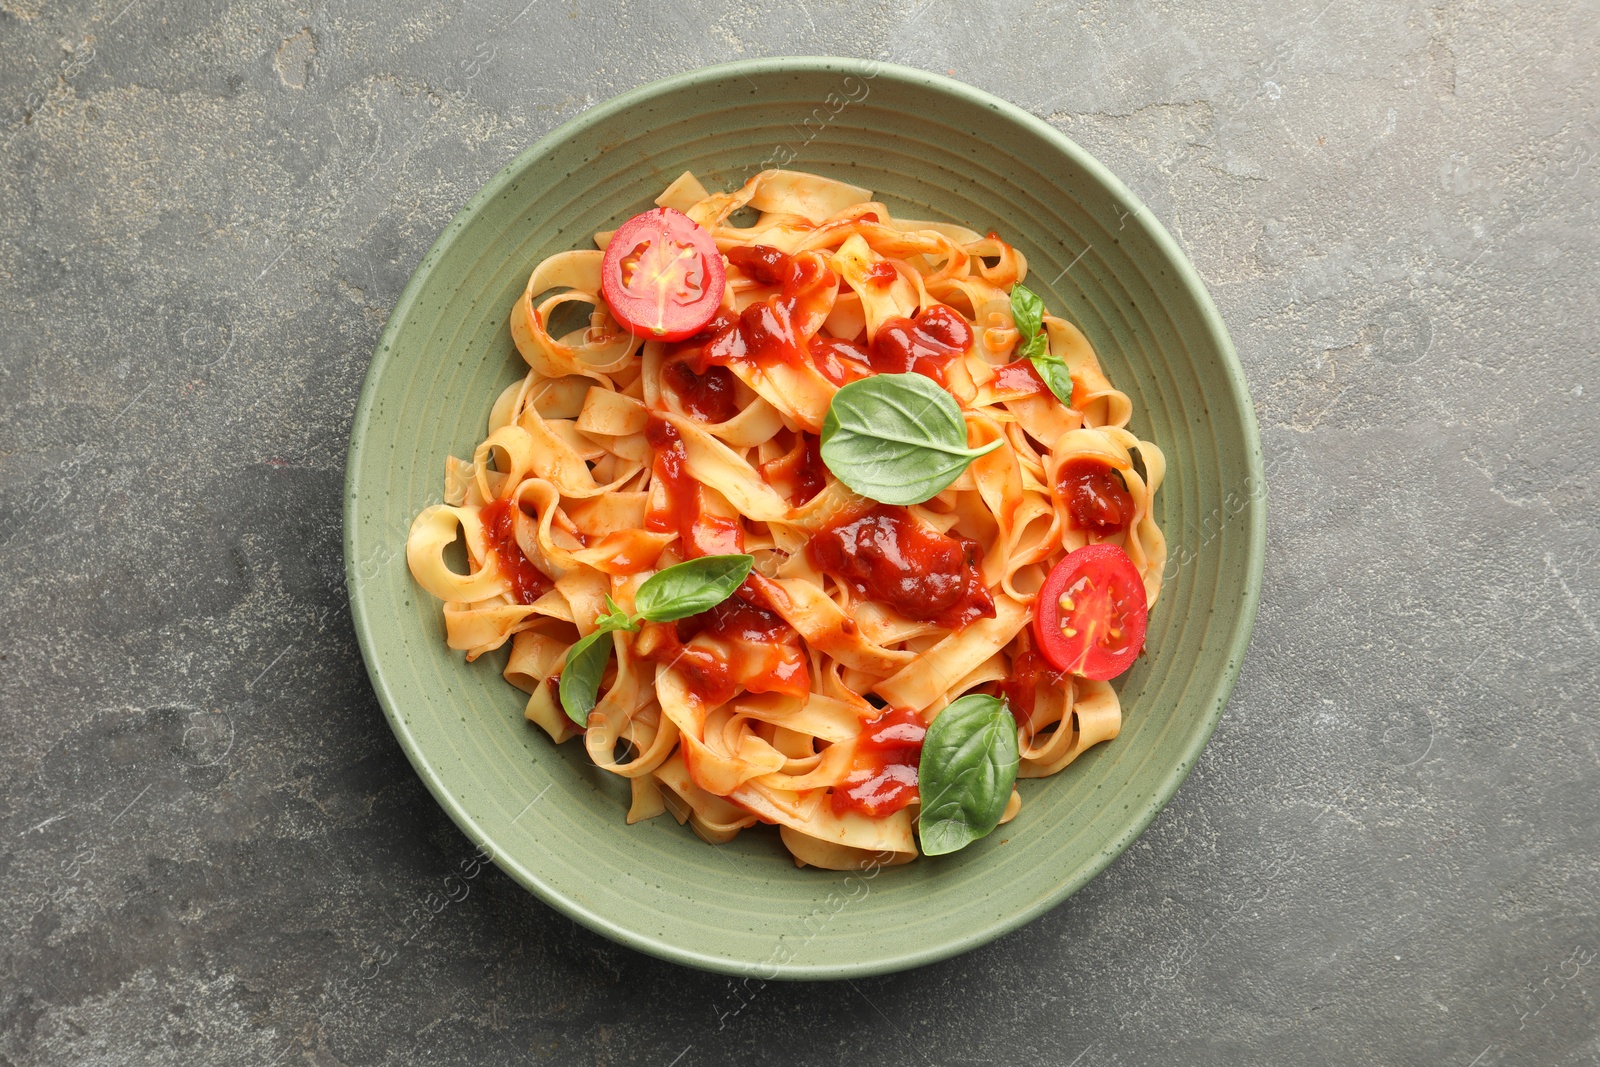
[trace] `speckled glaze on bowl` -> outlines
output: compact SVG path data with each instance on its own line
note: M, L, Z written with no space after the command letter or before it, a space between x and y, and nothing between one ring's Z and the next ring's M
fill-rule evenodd
M354 624L378 698L411 762L445 810L503 869L555 908L619 942L683 965L766 978L823 979L879 974L939 960L988 942L1065 900L1126 848L1177 790L1218 721L1241 664L1257 606L1265 525L1259 438L1238 360L1209 297L1177 245L1121 183L1067 138L1016 107L955 81L911 69L842 59L788 58L715 66L644 86L584 113L526 150L473 197L428 253L402 295L380 340L353 423L346 484L345 553ZM1134 430L1164 448L1171 467L1157 504L1173 557L1148 633L1148 653L1121 682L1125 729L1053 778L1021 783L1025 804L1018 820L961 852L863 876L794 867L772 832L756 830L713 848L667 817L625 826L626 783L594 769L576 743L557 749L521 716L524 696L502 680L503 654L469 665L445 647L439 604L411 581L402 550L412 516L440 498L445 455L470 456L498 390L525 371L508 334L507 312L535 263L639 212L679 173L690 168L711 188L730 188L766 166L787 164L870 188L900 216L943 219L998 232L1027 254L1031 285L1085 330L1113 382L1134 399Z

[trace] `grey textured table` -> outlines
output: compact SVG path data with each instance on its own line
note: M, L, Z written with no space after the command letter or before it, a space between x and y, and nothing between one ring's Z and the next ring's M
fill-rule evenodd
M1317 0L1310 4L884 4L620 5L564 0L302 6L162 0L0 0L0 681L3 855L0 1063L637 1064L1551 1064L1600 1063L1600 800L1597 346L1600 16L1596 6ZM952 74L1046 117L1124 178L1189 251L1232 329L1259 411L1271 475L1269 544L1260 623L1228 715L1178 798L1125 856L1063 907L984 950L912 973L850 983L748 988L636 955L572 924L489 867L437 915L426 904L472 850L423 789L382 720L357 654L342 586L340 488L349 421L375 338L412 268L456 208L520 148L589 105L649 79L725 59L796 52L881 56Z

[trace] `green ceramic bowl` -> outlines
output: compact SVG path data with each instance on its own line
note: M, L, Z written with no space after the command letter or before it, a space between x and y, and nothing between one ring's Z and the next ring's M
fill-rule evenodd
M555 908L623 944L685 965L764 978L841 978L889 972L949 957L995 939L1063 901L1121 853L1177 790L1218 721L1241 664L1256 609L1265 540L1259 437L1239 364L1216 310L1178 246L1116 178L1049 125L981 91L922 71L852 60L791 57L715 66L647 85L582 114L526 150L470 200L423 259L382 334L354 420L346 486L345 552L354 624L375 690L401 744L440 805L504 870ZM1111 380L1134 399L1134 430L1163 448L1171 466L1158 508L1173 551L1167 584L1149 625L1148 654L1121 682L1125 729L1054 778L1020 783L1025 802L1020 818L960 853L884 870L862 884L836 872L795 868L771 831L750 830L725 847L709 847L669 817L625 826L626 783L594 769L576 743L557 749L521 716L524 697L500 678L500 656L469 665L445 647L439 604L411 581L402 550L412 516L440 498L445 455L470 456L497 391L525 371L508 334L507 312L535 263L643 210L676 175L690 168L711 188L728 188L773 164L830 175L873 190L899 216L954 220L981 231L995 229L1027 254L1031 285L1089 335Z

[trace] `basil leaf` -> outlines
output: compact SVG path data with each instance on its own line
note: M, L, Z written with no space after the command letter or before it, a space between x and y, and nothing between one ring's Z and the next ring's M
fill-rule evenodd
M1143 481L1148 482L1148 474L1146 466L1140 450L1136 447L1131 447L1129 452L1133 469Z
M1008 804L1019 766L1016 722L1004 701L984 694L969 694L954 701L939 713L926 732L919 764L920 815L919 829L923 853L937 856L956 851L993 831Z
M597 703L598 689L614 644L609 635L615 631L638 631L638 624L607 595L605 600L610 613L597 617L595 630L570 646L561 674L559 694L563 708L570 718L581 727L586 727L589 713Z
M1014 285L1011 294L1011 306L1013 322L1021 336L1020 355L1029 359L1037 373L1054 395L1070 408L1072 401L1072 382L1070 372L1064 361L1050 353L1047 333L1043 329L1043 301L1025 286L1019 283Z
M1046 345L1044 353L1040 355L1029 354L1034 369L1056 397L1064 404L1071 408L1073 384L1069 369L1063 360L1048 353L1048 349Z
M1021 355L1036 363L1040 360L1063 362L1050 354L1048 342L1048 334L1041 332L1032 337L1021 349Z
M1044 307L1042 299L1024 285L1019 283L1014 285L1010 295L1010 299L1013 322L1021 334L1025 344L1033 339L1041 330Z
M965 421L953 397L928 377L915 373L876 375L847 384L835 393L823 425L821 455L830 471L856 493L890 505L918 504L935 496L958 478L972 460L1000 446L999 438L978 449L968 449Z
M558 690L564 711L579 726L587 727L588 716L597 702L599 686L613 647L612 631L638 631L638 617L659 622L673 621L718 605L734 592L744 580L755 561L751 555L726 555L698 558L660 571L642 583L635 597L638 616L631 616L620 608L610 596L606 596L607 613L597 617L595 630L569 647Z
M598 617L596 621L596 627L609 631L617 630L638 631L638 625L627 613L622 610L608 594L605 599L610 613Z
M596 705L600 683L613 648L612 629L600 627L568 648L566 660L561 672L559 695L564 712L580 727L587 727L589 714Z
M640 586L635 596L635 604L639 615L650 621L665 622L679 619L702 612L723 602L741 585L750 572L754 559L745 553L696 558L667 568L653 575Z

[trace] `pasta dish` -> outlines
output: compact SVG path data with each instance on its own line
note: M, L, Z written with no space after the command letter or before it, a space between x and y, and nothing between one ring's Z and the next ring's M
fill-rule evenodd
M1110 682L1141 655L1167 552L1151 506L1166 469L1160 449L1127 431L1133 404L1108 381L1086 336L1026 287L1026 258L999 236L948 223L897 218L867 190L813 174L769 169L732 192L708 192L691 173L674 180L651 209L594 238L597 248L561 252L539 262L510 313L511 335L529 370L491 405L485 436L471 457L446 459L443 502L419 513L406 543L413 578L443 603L444 639L470 661L509 644L504 678L528 694L525 715L558 745L577 737L594 764L630 783L629 824L668 813L714 844L758 824L773 825L797 864L844 870L955 851L1019 814L1016 778L1050 776L1121 729L1121 704Z

